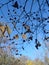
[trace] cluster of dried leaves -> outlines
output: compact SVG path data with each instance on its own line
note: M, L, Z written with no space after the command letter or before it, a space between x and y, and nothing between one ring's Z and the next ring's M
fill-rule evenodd
M11 52L15 50L16 51L16 55L21 55L21 53L19 53L19 49L21 50L22 48L24 51L24 45L23 45L27 40L28 44L32 44L31 43L30 41L34 41L35 47L36 49L40 49L38 48L41 47L42 43L40 42L43 41L45 46L46 46L49 51L49 48L47 44L45 43L49 43L49 14L48 16L49 12L49 7L48 9L49 5L49 1L47 0L40 0L42 1L38 0L31 0L31 4L30 1L28 0L24 0L26 1L21 0L23 1L19 0L21 1L17 0L18 1L14 0L8 0L5 2L2 0L1 2L0 0L1 5L0 3L0 14L1 12L0 18L0 22L1 20L0 25L0 48L9 48ZM3 46L1 45L1 43L7 43L8 45L3 44L5 45ZM1 22L4 20L6 22ZM20 44L20 48L17 48L19 46ZM6 12L3 10L5 10L6 7ZM29 5L30 7L27 6ZM30 4L28 4L29 2ZM21 39L21 43L20 41ZM28 8L28 11L27 9ZM5 14L6 13L6 16Z

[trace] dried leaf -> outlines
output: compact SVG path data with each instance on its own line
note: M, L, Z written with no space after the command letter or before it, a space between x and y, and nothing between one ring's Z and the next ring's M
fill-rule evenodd
M24 28L28 30L29 28L30 30L30 26L29 26L25 24L23 24Z
M19 38L18 34L13 37L14 39L18 39Z
M18 6L18 2L16 1L13 6L13 7L18 9L19 7Z
M28 39L27 38L26 34L22 34L22 38L24 39Z
M1 29L2 33L5 31L5 26L0 26L0 31Z
M9 26L7 26L7 31L9 35L11 32L12 32Z

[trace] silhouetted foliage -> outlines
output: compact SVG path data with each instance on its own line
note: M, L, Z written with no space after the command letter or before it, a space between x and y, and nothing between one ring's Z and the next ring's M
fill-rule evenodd
M0 48L3 48L4 50L8 48L9 52L10 50L12 54L13 52L17 55L21 55L20 56L22 55L20 51L21 49L25 51L25 50L24 46L27 41L31 46L31 41L34 41L35 47L37 50L43 45L41 44L44 44L47 48L49 51L49 47L45 44L49 42L49 1L47 0L40 0L42 1L38 0L23 0L25 1L21 0L16 0L18 1L14 0L7 0L5 1L1 0L0 3ZM41 41L44 42L44 43L41 43ZM3 46L1 45L4 44ZM29 8L28 6L29 4Z
M13 7L18 9L18 5L17 1L12 5Z

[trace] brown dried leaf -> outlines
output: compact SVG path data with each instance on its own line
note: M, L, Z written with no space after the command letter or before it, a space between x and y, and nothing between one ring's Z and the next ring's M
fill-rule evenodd
M28 39L27 38L26 34L22 34L22 38L24 39Z
M5 26L0 26L0 31L1 29L2 33L5 31Z
M13 37L14 39L18 39L19 38L18 34Z

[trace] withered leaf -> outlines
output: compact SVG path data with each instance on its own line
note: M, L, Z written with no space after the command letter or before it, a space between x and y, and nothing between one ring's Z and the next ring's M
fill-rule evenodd
M22 38L24 39L28 39L27 38L26 34L22 34Z
M20 38L19 37L17 33L13 38L16 39Z
M17 1L12 5L13 7L18 9L19 7L18 6L18 2Z

